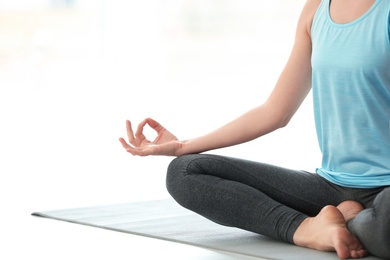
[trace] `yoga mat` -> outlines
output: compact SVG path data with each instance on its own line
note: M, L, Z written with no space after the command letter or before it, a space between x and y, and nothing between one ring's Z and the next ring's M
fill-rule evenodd
M172 199L160 200L137 202L122 204L68 209L38 212L32 213L32 215L106 229L175 242L182 243L205 248L268 259L294 259L301 260L308 259L325 260L338 259L336 253L332 252L322 252L315 250L299 247L250 232L217 224L184 208L179 205ZM379 259L371 256L364 259L370 260Z

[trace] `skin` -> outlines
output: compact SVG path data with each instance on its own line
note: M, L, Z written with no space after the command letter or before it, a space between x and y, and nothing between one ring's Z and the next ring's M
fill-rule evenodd
M125 150L133 155L140 156L156 155L175 156L193 153L199 153L211 150L235 145L247 142L286 126L301 104L311 89L311 54L312 50L310 30L314 15L319 5L322 0L307 0L297 24L295 42L289 58L272 92L266 102L254 108L223 126L205 135L195 138L181 141L154 119L147 118L140 122L134 134L131 122L127 120L126 125L128 140L121 138L119 140ZM362 258L368 254L357 238L350 233L346 226L346 222L356 216L363 208L359 203L352 201L346 201L337 206L325 206L317 216L307 218L300 224L293 237L294 243L298 246L306 247L323 251L336 251L339 258ZM353 21L361 16L371 7L375 0L332 0L330 8L330 16L335 23L345 24ZM147 125L156 131L157 135L156 140L150 141L144 136L143 130Z
M322 251L336 251L338 256L341 259L354 258L361 258L366 256L367 252L363 247L358 239L349 232L346 226L347 221L353 218L362 210L362 206L358 203L353 201L348 201L342 203L336 207L330 205L323 208L317 216L306 218L301 224L296 231L293 238L296 245L310 248Z

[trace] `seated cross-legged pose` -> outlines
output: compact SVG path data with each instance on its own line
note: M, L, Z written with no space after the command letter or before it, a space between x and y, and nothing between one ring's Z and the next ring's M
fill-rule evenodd
M137 156L158 155L175 156L167 170L167 189L174 199L181 205L217 223L254 232L300 246L325 251L336 251L339 258L361 258L369 254L390 259L390 27L390 0L307 0L297 25L295 42L289 59L268 99L263 103L223 126L205 135L187 140L180 140L156 121L150 118L143 120L134 133L130 121L126 121L128 140L119 139L126 151ZM313 95L315 122L319 144L322 154L322 165L312 173L236 158L202 153L203 152L244 143L286 126L311 89ZM157 132L157 138L152 142L144 136L143 130L147 124Z

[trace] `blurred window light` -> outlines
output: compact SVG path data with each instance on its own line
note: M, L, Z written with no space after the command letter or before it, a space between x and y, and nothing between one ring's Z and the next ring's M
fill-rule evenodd
M6 11L33 9L34 10L44 9L56 7L71 7L75 6L78 1L76 0L0 0L0 10L1 12Z

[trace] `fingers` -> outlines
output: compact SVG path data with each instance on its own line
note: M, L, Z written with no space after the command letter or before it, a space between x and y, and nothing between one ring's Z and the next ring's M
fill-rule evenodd
M146 138L143 133L143 129L146 124L147 124L147 120L149 119L145 119L140 123L139 124L137 128L137 130L135 136L135 137L141 140L147 139Z
M128 149L128 148L132 148L123 138L119 138L119 142L122 144L123 148Z
M150 154L150 153L149 149L147 149L143 148L143 149L138 147L134 147L127 143L125 139L123 138L119 138L119 141L122 145L125 150L133 155L145 156Z
M133 147L134 146L138 146L140 142L138 142L134 135L132 128L131 122L128 120L126 120L126 128L128 140L129 143L127 143L123 137L119 138L119 142L122 144L123 148L128 149Z
M131 122L128 120L126 120L126 127L128 139L129 143L133 145L137 145L135 143L135 139L134 134L132 128ZM121 141L122 145L124 144Z
M149 149L141 149L137 147L134 147L128 144L123 138L119 138L119 140L125 150L133 155L145 156L150 154L151 153L147 150Z
M144 147L142 148L129 146L129 147L126 148L126 151L131 154L135 156L145 156L152 155L154 154L153 149L146 148Z
M157 132L158 132L163 129L165 128L159 123L153 119L151 118L147 118L146 120L149 126L155 130Z
M144 145L152 142L148 141L143 133L145 125L147 124L154 130L158 133L160 131L164 129L158 122L150 118L145 118L138 126L134 136L134 134L130 120L126 120L126 127L128 142L123 138L119 138L119 141L123 147L128 152L134 155L138 155L143 156L154 154L156 152L156 148L146 148Z
M141 140L141 141L146 139L146 138L143 133L143 130L146 124L147 124L154 130L158 133L163 129L164 129L161 125L161 124L154 120L150 118L146 118L139 124L136 132L135 137Z

